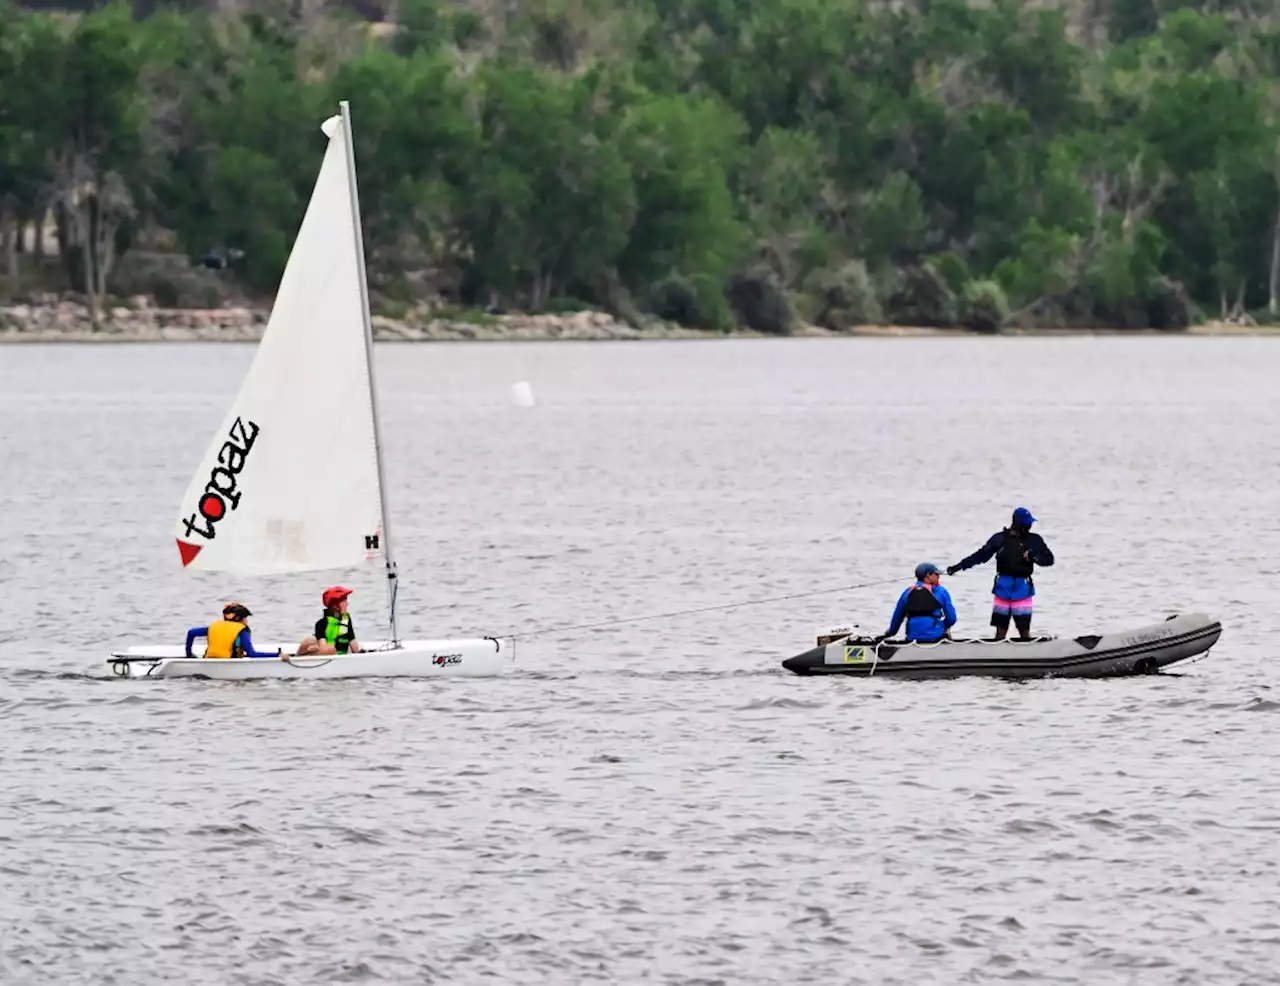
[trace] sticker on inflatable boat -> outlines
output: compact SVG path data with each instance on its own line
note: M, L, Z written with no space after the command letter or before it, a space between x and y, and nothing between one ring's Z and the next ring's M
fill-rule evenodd
M866 663L868 659L867 654L868 648L864 646L844 646L844 663Z
M1125 646L1135 646L1140 644L1151 643L1177 635L1180 631L1169 628L1162 628L1158 630L1134 633L1121 638L1121 644Z

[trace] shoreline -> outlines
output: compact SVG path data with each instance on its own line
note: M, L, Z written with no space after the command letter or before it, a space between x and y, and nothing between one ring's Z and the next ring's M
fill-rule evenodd
M1205 337L1280 337L1280 328L1213 321L1181 330L1127 329L1106 327L1016 328L988 334L960 327L950 328L891 325L859 325L840 332L800 323L787 336L740 328L726 332L702 330L656 321L638 329L605 313L586 311L570 314L485 316L474 321L412 318L404 321L375 315L372 320L375 341L428 342L634 341L796 338L977 338L1116 336ZM156 308L137 298L132 308L115 307L104 313L101 327L93 332L87 307L67 300L53 304L0 306L0 343L117 343L196 342L255 343L261 339L269 313L263 309L235 308L201 310Z

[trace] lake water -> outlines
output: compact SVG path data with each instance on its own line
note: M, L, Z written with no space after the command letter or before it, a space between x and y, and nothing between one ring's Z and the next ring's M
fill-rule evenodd
M405 634L472 634L611 620L895 578L903 583L518 642L513 673L496 680L244 683L122 681L108 677L104 654L134 641L177 642L232 597L249 603L260 638L299 639L318 616L320 588L338 578L355 588L353 615L370 633L386 615L378 571L253 580L181 573L170 532L180 499L252 356L251 346L0 346L0 593L0 983L15 984L531 983L918 984L934 983L1255 984L1275 982L1280 942L1280 704L1275 577L1280 570L1280 344L1267 339L750 340L635 344L378 345L377 356ZM1217 614L1227 630L1210 656L1175 675L1109 681L929 682L800 679L779 669L827 621L853 620L879 632L917 561L952 562L978 547L1020 503L1031 507L1059 563L1038 576L1037 629L1062 635L1136 625L1189 609ZM986 633L991 567L948 578L966 632ZM510 386L530 382L538 406L516 407Z

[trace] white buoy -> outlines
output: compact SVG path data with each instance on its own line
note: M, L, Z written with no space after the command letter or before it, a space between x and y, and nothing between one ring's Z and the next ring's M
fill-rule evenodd
M534 397L531 386L528 382L521 381L515 384L511 387L512 397L515 404L520 407L533 407L535 403Z

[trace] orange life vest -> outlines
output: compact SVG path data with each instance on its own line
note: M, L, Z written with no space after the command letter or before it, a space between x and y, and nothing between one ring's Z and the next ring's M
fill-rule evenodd
M243 649L237 645L237 640L241 632L247 628L243 622L220 620L208 626L207 645L204 658L225 659L243 657Z

